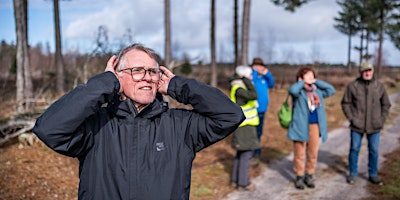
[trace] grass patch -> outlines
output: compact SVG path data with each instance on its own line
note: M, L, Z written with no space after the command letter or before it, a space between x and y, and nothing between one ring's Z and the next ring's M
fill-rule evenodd
M380 170L380 177L381 175L383 182L384 180L384 185L382 186L377 187L374 185L370 185L369 188L371 192L375 197L373 199L376 197L379 197L379 199L400 199L400 156L398 156L400 153L400 148L395 151L384 156L388 159L384 162L383 166Z

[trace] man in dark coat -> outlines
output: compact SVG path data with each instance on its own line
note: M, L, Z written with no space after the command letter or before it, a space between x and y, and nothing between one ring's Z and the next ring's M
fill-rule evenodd
M350 184L355 184L355 178L358 174L358 158L363 136L366 135L368 142L368 168L369 180L371 183L381 185L382 181L378 177L378 161L379 153L378 153L380 137L380 132L388 115L391 105L384 85L373 77L374 71L373 65L368 62L363 62L360 67L360 77L348 85L345 92L341 103L343 112L350 122L351 135L349 155L348 157L349 165L349 174L346 181Z
M159 66L158 57L153 50L138 44L134 44L121 51L118 57L112 56L108 62L105 72L93 77L85 84L77 87L54 103L38 118L33 131L43 141L52 149L62 154L78 158L80 162L79 171L80 182L79 186L78 199L147 199L189 199L192 163L198 151L224 138L234 131L245 118L240 107L233 103L227 96L217 89L194 80L176 76L165 67ZM182 103L192 105L193 110L175 109L169 109L166 104L155 96L160 93L171 97Z

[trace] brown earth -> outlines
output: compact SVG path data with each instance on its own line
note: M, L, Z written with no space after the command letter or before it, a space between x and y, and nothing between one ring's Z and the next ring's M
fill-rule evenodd
M78 162L76 159L67 157L56 153L43 144L41 141L36 140L33 146L24 146L16 142L0 149L0 199L77 199L78 175ZM212 200L221 199L229 193L236 189L228 184L235 152L230 146L230 137L225 139L198 153L194 162L192 172L191 199L196 200ZM270 92L271 101L269 112L267 113L262 140L262 159L277 159L291 152L292 147L290 142L286 139L286 130L280 127L277 118L277 112L286 96L286 90L282 89L275 89ZM327 99L326 102L330 129L340 126L344 122L344 117L340 109L340 101L343 91L339 88L336 95ZM262 166L269 165L263 161L258 167L253 167L250 172L252 177L260 175Z

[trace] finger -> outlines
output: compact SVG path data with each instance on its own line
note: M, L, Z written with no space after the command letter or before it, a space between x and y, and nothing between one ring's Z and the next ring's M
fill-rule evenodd
M117 59L115 58L118 58L114 55L108 60L106 68L106 71L115 71L115 68L117 63Z
M167 68L163 66L160 66L160 68L163 72L163 74L167 77L172 77L174 74Z

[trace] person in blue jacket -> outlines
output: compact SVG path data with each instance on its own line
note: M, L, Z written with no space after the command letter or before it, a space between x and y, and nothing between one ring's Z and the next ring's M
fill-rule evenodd
M261 139L263 132L264 123L265 115L268 110L269 100L269 89L274 87L275 83L272 74L263 62L262 58L256 57L253 60L252 66L253 70L252 75L252 81L256 89L258 97L257 102L258 103L257 108L259 118L260 122L257 128L257 136L261 145ZM257 165L260 160L261 156L261 148L257 148L254 153L254 163L252 163ZM269 159L264 159L267 161Z
M304 189L304 184L310 188L314 188L315 184L313 176L315 171L317 161L319 144L320 138L324 143L327 139L328 127L327 122L324 98L334 95L336 91L332 85L316 78L315 72L310 67L301 67L298 71L296 77L297 82L296 82L290 86L288 91L292 98L292 119L288 129L287 138L293 141L294 158L293 165L293 169L296 176L294 184L297 189Z
M192 79L176 76L166 68L159 65L159 56L151 49L139 44L134 44L121 50L118 57L113 56L109 59L104 73L99 74L90 79L87 83L77 87L52 104L36 121L33 131L42 141L52 149L66 156L79 158L79 184L78 199L114 200L119 199L166 200L175 199L189 199L190 193L191 173L192 163L197 152L226 137L236 129L245 118L241 108L218 89ZM193 110L177 109L169 108L161 99L156 98L157 94L168 95L182 103L192 105Z

